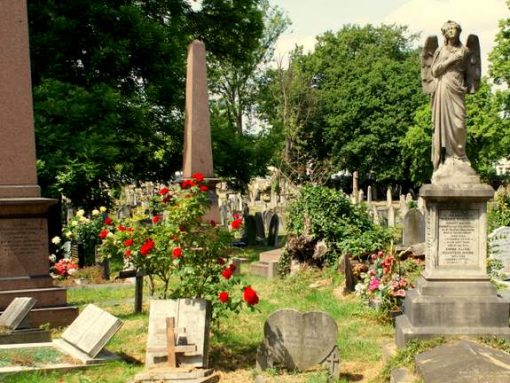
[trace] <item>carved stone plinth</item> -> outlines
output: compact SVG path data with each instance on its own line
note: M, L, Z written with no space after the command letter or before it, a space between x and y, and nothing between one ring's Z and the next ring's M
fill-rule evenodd
M411 339L450 335L494 335L510 339L509 316L509 302L496 295L496 290L491 284L486 272L487 226L487 202L493 195L494 191L489 185L474 183L455 184L439 183L423 186L419 192L425 201L426 213L426 267L414 290L409 291L404 303L404 314L396 319L396 344L402 348Z

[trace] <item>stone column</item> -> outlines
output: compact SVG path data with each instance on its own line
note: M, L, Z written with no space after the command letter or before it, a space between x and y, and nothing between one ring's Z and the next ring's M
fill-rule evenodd
M359 176L358 171L354 171L352 175L353 179L353 188L352 193L353 199L353 203L355 203L355 204L359 202L359 187L358 180Z
M0 15L0 134L2 138L0 142L0 311L4 310L13 298L20 296L37 298L36 307L29 314L30 323L36 327L44 323L49 323L53 326L63 326L68 324L77 316L77 308L67 306L65 289L53 287L52 280L49 275L49 250L47 222L48 209L57 200L41 198L36 173L35 139L33 127L32 102L26 0L2 1Z
M206 59L206 52L204 43L196 39L188 46L186 92L185 126L184 139L183 166L183 178L191 178L194 173L202 173L206 178L207 184L209 187L209 197L211 202L209 210L205 215L203 219L207 221L212 220L220 223L220 217L218 203L218 198L216 192L216 185L219 180L214 177L209 110Z

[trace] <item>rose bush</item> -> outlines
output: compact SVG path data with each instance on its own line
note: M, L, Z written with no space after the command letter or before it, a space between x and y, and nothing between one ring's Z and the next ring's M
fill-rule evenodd
M247 300L242 294L249 286L240 286L240 281L234 277L235 266L230 259L234 230L238 230L243 224L240 218L235 218L229 230L219 226L213 221L206 221L203 217L209 205L208 188L204 183L204 176L197 172L191 179L184 180L179 184L161 188L158 194L152 197L148 208L140 207L134 210L133 217L119 222L112 221L110 226L105 223L99 235L102 242L100 249L102 258L121 256L136 269L142 271L152 279L160 298L201 298L212 301L214 318L227 311L238 311L245 304L252 308L259 300L254 291Z

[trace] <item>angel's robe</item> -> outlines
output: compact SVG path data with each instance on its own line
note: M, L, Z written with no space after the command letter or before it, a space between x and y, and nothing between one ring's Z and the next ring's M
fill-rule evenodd
M467 90L465 82L465 76L468 59L468 50L463 46L454 47L446 45L436 50L431 66L432 76L437 79L432 101L432 118L434 125L434 132L432 150L432 162L437 170L444 154L444 159L451 157L466 161L467 157L465 152L466 138L466 128L465 123L466 117L464 97Z

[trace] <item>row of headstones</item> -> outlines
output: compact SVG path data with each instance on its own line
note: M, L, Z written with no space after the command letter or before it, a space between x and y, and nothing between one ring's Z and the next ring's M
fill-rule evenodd
M266 243L268 246L277 247L279 244L278 239L281 221L280 217L274 212L270 210L267 210L263 212L258 212L253 215L244 216L244 228L242 241L249 245L253 245L262 243ZM266 234L266 229L267 231L267 237Z

